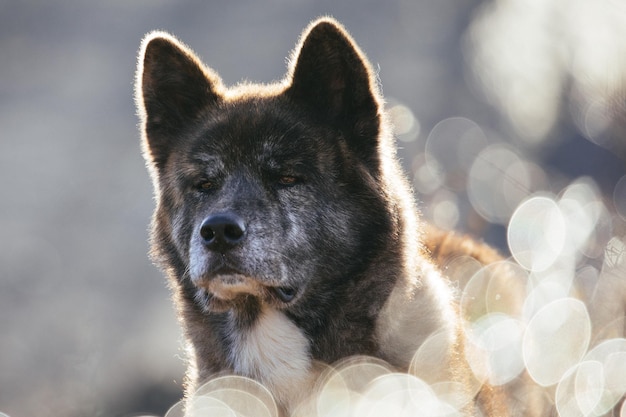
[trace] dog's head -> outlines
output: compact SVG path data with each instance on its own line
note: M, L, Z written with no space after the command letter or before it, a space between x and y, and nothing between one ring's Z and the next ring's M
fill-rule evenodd
M381 101L372 69L345 30L332 19L321 19L306 29L293 56L288 74L282 83L266 86L244 84L231 89L225 88L216 73L204 66L191 50L166 33L154 32L143 41L137 75L136 97L142 126L144 154L154 182L157 204L154 220L153 243L156 259L183 285L193 285L197 299L212 311L224 310L252 298L284 309L297 303L312 288L328 293L349 285L389 241L392 228L385 186L381 174L386 152L392 153L392 144L386 134Z

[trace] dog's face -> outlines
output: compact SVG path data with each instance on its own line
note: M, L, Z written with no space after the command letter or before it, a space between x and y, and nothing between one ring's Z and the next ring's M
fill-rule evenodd
M224 89L218 77L202 65L190 51L173 38L163 34L153 34L144 41L143 59L138 75L138 102L143 121L145 155L152 172L158 200L154 224L157 257L181 279L189 280L195 288L196 301L209 311L223 311L232 307L268 304L277 308L291 308L315 288L316 293L327 293L343 285L362 268L364 255L373 254L384 241L390 227L381 212L387 208L381 198L379 139L381 127L378 97L370 70L362 55L345 32L333 22L321 21L310 28L297 51L288 79L280 86L242 86L236 91Z

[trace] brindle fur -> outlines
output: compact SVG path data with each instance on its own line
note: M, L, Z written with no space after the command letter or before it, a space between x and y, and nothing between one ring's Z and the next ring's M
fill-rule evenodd
M216 73L204 66L190 49L168 34L156 31L145 38L139 55L136 94L143 138L143 150L154 184L157 202L152 224L152 257L167 274L189 349L188 395L215 373L243 373L268 384L284 413L291 413L310 390L316 375L316 361L331 363L351 355L369 355L381 358L400 370L407 370L412 354L432 332L444 331L448 339L449 379L467 381L470 371L462 356L461 322L448 283L431 261L430 250L437 262L452 254L467 254L485 263L500 259L492 249L465 238L453 238L419 223L412 193L400 169L376 77L365 57L341 25L328 17L310 24L293 54L288 74L282 82L270 85L245 84L226 89ZM201 236L202 223L214 213L233 213L245 223L245 237L229 250L211 250ZM288 347L294 345L305 362L285 372L289 381L277 381L264 364L258 362L258 352L245 350L246 337L253 334L260 346ZM467 415L506 415L492 388L485 386L477 398L477 405L466 408ZM272 340L261 327L273 322L267 317L277 317L276 321L287 334L296 328L293 341ZM294 299L280 297L280 289L294 290Z

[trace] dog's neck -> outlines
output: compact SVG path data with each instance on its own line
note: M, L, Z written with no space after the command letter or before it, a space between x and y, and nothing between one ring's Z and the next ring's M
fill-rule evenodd
M228 359L235 373L254 379L265 385L277 398L278 402L283 404L302 398L308 390L313 380L309 340L303 332L282 312L272 308L263 306L254 320L243 325L242 320L237 311L231 310L228 315L225 338L230 346Z

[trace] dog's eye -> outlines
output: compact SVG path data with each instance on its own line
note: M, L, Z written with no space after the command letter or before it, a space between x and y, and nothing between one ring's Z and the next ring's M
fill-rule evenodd
M299 178L295 176L287 175L283 175L278 178L278 183L283 186L290 186L295 185L301 182Z
M215 187L215 183L214 181L206 180L202 180L196 184L195 188L200 191L209 191L214 189Z

